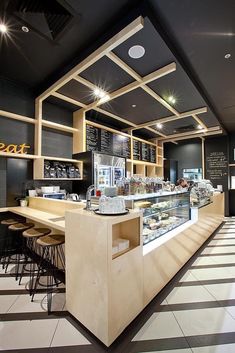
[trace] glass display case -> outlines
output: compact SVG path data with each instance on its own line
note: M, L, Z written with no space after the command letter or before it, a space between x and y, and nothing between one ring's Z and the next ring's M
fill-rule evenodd
M155 194L151 194L128 196L125 197L126 207L134 209L142 210L143 214L143 244L146 244L163 235L164 234L190 220L190 192L179 192L163 193L161 194L157 193Z
M212 194L213 196L213 187L210 181L206 180L205 180L201 182L195 182L192 188L191 189L190 196L190 200L191 206L199 208L208 204L212 202L211 199Z

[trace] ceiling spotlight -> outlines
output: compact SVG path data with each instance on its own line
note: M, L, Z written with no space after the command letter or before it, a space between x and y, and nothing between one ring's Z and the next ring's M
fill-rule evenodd
M230 55L232 54L229 53L225 54L224 58L227 59L228 59L232 56Z
M136 106L136 104L132 104L132 107L135 108Z
M157 123L156 125L157 129L162 129L163 125L161 123Z
M100 91L100 89L99 88L95 88L94 93L95 96L99 97Z
M135 45L133 46L128 50L128 54L131 58L136 59L143 57L145 53L145 48L143 46L139 45Z
M199 124L198 123L197 129L202 130L204 128Z
M0 32L2 33L6 33L7 31L7 26L2 23L0 25Z
M104 98L106 94L104 91L100 90L99 95L100 98Z
M110 100L110 95L109 94L105 94L104 92L104 96L100 98L99 103L104 103Z
M28 33L29 32L29 28L26 26L22 26L21 28L23 32Z
M169 102L173 104L177 103L176 102L176 100L173 96L169 96L168 99Z

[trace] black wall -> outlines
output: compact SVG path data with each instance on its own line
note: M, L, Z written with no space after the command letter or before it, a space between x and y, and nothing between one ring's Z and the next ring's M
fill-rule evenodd
M35 98L32 92L26 88L18 85L10 81L0 78L0 110L3 110L34 118L34 110ZM34 124L30 124L0 116L0 142L8 144L16 144L27 143L32 147L27 153L34 154ZM42 139L42 154L44 155L65 158L72 158L72 134L52 129L43 128ZM72 111L48 102L43 103L43 119L70 126L73 124L73 116ZM22 169L20 174L22 178L18 184L17 193L23 192L23 188L32 188L33 186L48 185L52 183L60 186L71 192L71 188L72 182L65 183L55 182L36 181L36 185L32 180L33 164L25 160L24 165L26 169ZM7 189L14 190L14 185L17 181L13 179L9 180L7 176L7 160L1 156L0 161L0 207L6 206L8 202L12 201L12 194L7 193ZM7 184L7 178L8 180L8 187Z
M181 178L183 175L183 169L188 168L202 168L202 149L201 140L197 139L192 139L194 140L185 140L181 142L179 141L177 145L172 143L168 143L164 144L164 158L178 161L178 178Z

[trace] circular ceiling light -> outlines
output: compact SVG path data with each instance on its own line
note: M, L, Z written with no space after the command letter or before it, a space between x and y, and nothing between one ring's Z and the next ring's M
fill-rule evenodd
M133 46L128 50L128 54L131 58L136 59L143 57L145 53L145 48L143 46L139 45L135 45Z
M197 127L199 130L203 129L203 128L199 123Z
M177 103L176 102L176 100L173 96L169 96L168 99L169 102L173 104Z
M0 25L0 32L2 33L6 33L7 31L7 26L2 23Z
M28 33L29 32L29 28L26 26L22 26L21 28L23 32Z
M225 54L224 58L227 59L228 59L232 56L230 55L232 54L229 53Z
M135 108L136 106L136 104L132 104L132 107Z
M157 123L156 127L158 128L156 129L162 129L163 125L161 123Z

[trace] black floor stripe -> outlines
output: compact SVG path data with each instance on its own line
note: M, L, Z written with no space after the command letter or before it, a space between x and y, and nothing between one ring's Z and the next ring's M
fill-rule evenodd
M47 311L43 312L35 312L15 313L10 313L0 314L0 321L14 321L31 320L50 319L57 319L63 317L63 318L68 316L69 315L67 311L57 311L51 312L49 315Z
M235 332L228 332L226 333L221 333L200 335L180 337L167 338L163 339L159 339L147 340L135 342L131 342L130 347L129 353L149 352L153 352L165 350L173 350L194 347L198 347L211 346L235 343Z
M210 248L225 247L235 247L235 244L217 244L215 245L209 245L205 248Z
M11 289L7 290L0 290L0 296L3 295L18 295L29 294L29 291L26 289ZM57 288L56 291L56 293L65 293L65 288ZM46 288L41 288L43 289L37 289L37 293L46 293Z
M162 305L163 309L164 312L169 311L177 311L194 310L210 308L224 307L231 306L235 306L235 299L225 300L216 300L216 299L212 301L198 302L186 303L168 304L170 305Z
M214 256L222 256L235 255L235 253L234 252L230 252L228 253L220 253L206 254L201 254L197 256L199 257Z
M4 353L102 353L106 351L103 349L95 349L94 346L90 345L80 345L78 346L70 346L52 347L38 348L22 349L4 350Z
M191 268L192 269L200 269L215 268L219 268L234 267L235 265L235 263L228 263L218 264L214 263L216 264L202 265L194 265L196 266L192 265Z
M175 283L175 287L195 286L204 285L216 284L231 283L235 283L235 278L228 278L224 279L220 279L204 280L203 280L183 282L178 282L176 285Z

